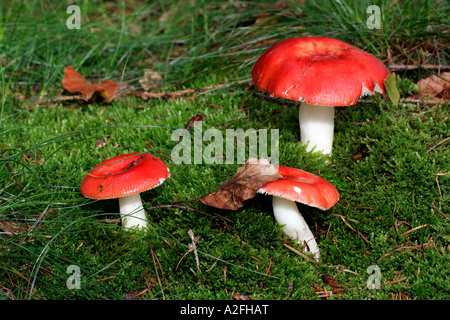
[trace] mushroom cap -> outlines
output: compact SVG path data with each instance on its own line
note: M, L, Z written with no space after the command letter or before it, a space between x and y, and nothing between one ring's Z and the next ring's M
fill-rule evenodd
M156 187L164 182L170 175L169 169L163 161L152 155L145 153L132 153L114 157L99 164L87 174L81 183L80 190L82 194L86 197L94 199L109 199L123 197L128 195L142 192Z
M283 198L294 201L324 210L327 210L336 204L339 199L339 193L337 190L331 183L320 177L311 173L295 168L280 166L277 173L281 174L283 178L269 183L264 187L259 189L257 193L262 193Z
M252 76L255 86L260 90L276 97L305 102L309 104L315 104L335 106L346 106L356 104L356 99L364 95L373 94L375 90L380 93L385 93L384 79L389 75L389 71L380 60L371 54L344 42L339 40L325 37L298 37L284 40L276 44L263 53L256 62L252 70Z

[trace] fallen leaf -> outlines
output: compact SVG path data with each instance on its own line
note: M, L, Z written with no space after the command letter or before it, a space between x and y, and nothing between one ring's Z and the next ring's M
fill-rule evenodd
M17 223L13 223L8 221L4 221L0 220L0 230L2 230L2 234L10 236L26 233L28 229L22 226Z
M398 105L400 98L399 92L397 86L397 77L395 73L391 73L384 81L385 87L389 98L394 105Z
M64 77L62 83L63 88L72 93L76 93L77 92L83 94L86 101L91 99L93 95L97 92L108 102L112 101L115 97L115 95L119 87L117 83L112 80L106 80L101 83L97 84L92 84L89 82L79 73L71 66L67 66L64 70Z
M140 298L142 296L150 290L147 288L143 288L145 289L140 289L135 291L129 292L128 291L125 295L125 300L136 300Z
M96 149L100 149L104 147L106 144L105 140L102 138L98 139L95 143Z
M434 74L430 76L419 81L417 85L420 91L419 98L431 97L432 98L442 98L449 101L450 95L450 72L443 72L440 76L434 75Z
M93 84L93 86L100 95L101 96L109 103L111 101L115 98L119 87L117 83L112 80L106 80L99 84Z
M324 283L334 288L344 288L338 284L332 277L326 274L322 274L321 278Z
M279 179L283 177L278 173L276 168L265 159L258 159L250 158L244 165L240 167L232 178L222 183L220 187L215 191L198 199L204 204L221 209L236 210L243 206L243 202L248 199L253 198L258 190L271 182Z
M63 88L72 93L78 92L84 94L88 101L95 92L95 88L79 73L71 66L67 66L64 70L64 77L62 82Z
M203 119L203 115L201 114L197 114L191 118L186 124L184 128L184 129L180 135L175 138L175 141L179 141L179 139L183 136L184 136L188 129L192 127L195 123L196 121L200 121Z
M234 299L239 300L251 300L249 296L241 295L242 294L233 293L232 295Z
M187 129L191 128L193 124L197 121L201 121L203 119L203 115L201 114L197 114L191 118L187 123L184 128Z

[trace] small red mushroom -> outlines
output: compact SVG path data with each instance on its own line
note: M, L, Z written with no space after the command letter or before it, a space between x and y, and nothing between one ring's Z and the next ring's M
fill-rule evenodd
M258 193L272 195L273 207L274 216L278 224L283 226L282 231L290 237L305 246L305 251L309 250L318 261L320 256L320 251L314 236L300 212L295 202L297 202L323 210L327 210L334 206L339 199L339 192L331 183L320 177L311 173L295 168L280 166L277 171L284 178L269 183L264 187L258 190Z
M143 228L147 227L147 221L141 199L140 193L158 186L164 182L170 175L169 169L163 161L152 155L144 153L132 153L114 157L101 163L88 173L81 183L80 190L82 194L86 197L94 199L107 199L118 198L122 224L125 230L132 228Z
M255 63L252 72L253 82L258 89L275 97L301 101L299 113L300 132L302 144L307 144L307 150L321 151L325 154L331 154L334 128L334 106L348 106L356 104L358 98L362 96L385 92L384 80L389 76L389 71L380 60L371 54L344 42L339 40L325 37L299 37L288 39L277 43L262 54Z

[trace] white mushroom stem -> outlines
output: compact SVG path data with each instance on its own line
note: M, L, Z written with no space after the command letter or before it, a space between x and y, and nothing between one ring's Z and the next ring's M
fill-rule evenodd
M120 213L122 221L122 227L126 230L133 228L139 229L147 227L147 220L141 199L141 197L139 193L134 194L119 198L119 205Z
M308 248L310 252L314 254L315 259L318 261L320 257L320 252L314 236L297 207L296 202L279 197L273 196L273 210L274 216L278 224L283 226L282 229L285 234L302 245L307 244L304 248L305 253Z
M332 154L332 148L334 129L334 116L335 112L333 106L314 105L303 102L300 107L299 114L299 119L301 142L303 145L307 144L306 150L309 151L315 148L315 151L320 151L324 154Z

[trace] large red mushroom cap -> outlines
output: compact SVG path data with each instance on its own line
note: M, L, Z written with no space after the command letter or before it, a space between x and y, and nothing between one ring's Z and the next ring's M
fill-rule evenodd
M170 176L169 168L162 160L152 155L144 153L132 153L130 154L120 155L105 161L98 165L86 175L81 184L80 189L81 193L86 197L96 199L109 199L122 197L133 194L142 192L156 187L162 183Z
M311 173L295 168L280 166L278 169L278 173L284 177L274 182L269 182L266 186L258 190L258 192L287 199L318 208L322 210L327 210L336 204L339 199L339 193L337 190L331 183L320 177Z
M385 93L384 79L390 74L388 70L381 61L371 54L342 41L325 37L298 37L288 39L277 43L262 54L256 62L252 71L253 82L258 89L276 97L300 101L310 104L316 104L334 106L346 106L355 104L358 97L375 92Z

